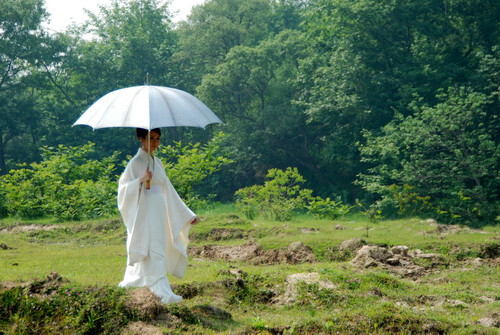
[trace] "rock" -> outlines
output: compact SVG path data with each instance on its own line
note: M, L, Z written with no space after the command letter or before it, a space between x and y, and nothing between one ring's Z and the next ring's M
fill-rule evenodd
M341 230L345 229L345 227L339 224L335 225L335 227L336 230Z
M318 228L301 228L301 233L306 234L315 233L320 231L320 229Z
M400 260L397 258L391 258L387 259L386 263L390 265L395 266L400 264Z
M437 221L435 219L431 218L427 219L426 222L430 225L437 225Z
M387 259L391 258L391 254L384 248L376 246L371 246L365 245L358 251L355 258L350 263L355 265L367 267L376 266L380 263L386 263Z
M365 241L359 238L352 238L354 239L347 240L342 242L339 246L339 250L341 251L345 251L354 252L359 249L363 247L366 243Z
M11 247L7 246L8 245L2 243L1 245L0 243L0 249L5 250L13 249Z
M405 257L408 256L408 250L409 250L407 246L395 246L391 248L391 251L393 255L400 255Z
M426 259L437 260L435 259L440 259L441 257L440 255L432 253L423 253L422 250L419 249L415 249L410 252L409 255L414 258Z

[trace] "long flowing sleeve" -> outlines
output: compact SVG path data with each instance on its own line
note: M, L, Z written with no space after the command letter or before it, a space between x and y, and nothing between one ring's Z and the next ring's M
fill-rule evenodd
M191 225L190 223L196 216L186 205L182 200L166 175L165 176L166 182L163 186L163 193L166 200L167 216L167 242L165 246L165 250L167 255L167 269L169 273L178 278L183 278L187 268L187 247L189 242L188 235ZM164 172L163 166L160 161L161 168Z
M139 171L141 167L139 163L136 159L132 159L128 164L119 181L118 194L118 206L127 229L127 256L128 254L127 264L132 265L143 260L148 255L149 243L149 229L146 229L147 221L147 217L144 212L146 208L144 201L142 186L140 182Z

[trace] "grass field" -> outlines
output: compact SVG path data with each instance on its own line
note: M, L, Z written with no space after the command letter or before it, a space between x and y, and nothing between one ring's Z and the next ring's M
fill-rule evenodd
M125 229L118 217L86 222L57 222L51 219L23 221L10 218L0 221L0 312L0 334L31 333L77 333L210 334L215 333L242 334L417 334L498 334L500 321L499 226L486 226L479 230L453 226L443 226L417 217L369 224L364 217L355 215L336 221L314 219L304 214L286 222L269 222L261 218L251 221L237 214L233 206L227 205L200 212L201 222L190 231L190 260L185 279L170 278L174 290L186 298L180 304L160 306L146 316L142 306L127 304L133 291L116 288L122 276L126 262ZM389 259L370 263L353 261L361 248L342 249L341 242L354 238L362 239L361 243L387 253L394 246L406 246L410 255L397 261ZM287 251L290 243L302 242L300 251ZM43 279L55 271L63 280ZM245 247L257 254L244 254ZM301 253L307 258L293 259Z

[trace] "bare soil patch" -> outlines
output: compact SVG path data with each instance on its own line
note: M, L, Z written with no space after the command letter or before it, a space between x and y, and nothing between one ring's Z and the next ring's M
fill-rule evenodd
M56 293L59 288L68 282L67 280L62 278L57 272L53 272L45 278L41 280L35 280L27 283L23 285L26 290L28 294L43 296L48 296L52 294Z
M124 304L129 308L137 311L140 318L148 320L156 318L158 315L164 311L164 307L159 297L158 297L147 288L143 287L131 290Z
M295 302L299 294L299 285L302 283L310 285L317 284L319 289L327 289L332 290L338 287L332 283L333 282L321 280L319 273L315 272L310 273L298 273L287 276L284 286L284 293L281 295L275 297L272 302L277 304L282 305L290 304Z
M121 334L126 335L160 335L164 333L157 327L146 323L141 321L137 321L137 322L130 323L122 332Z
M236 228L213 228L209 233L207 237L208 240L221 240L238 239L242 239L247 237L248 236L248 232L242 229Z
M10 233L12 234L26 232L30 232L42 230L47 231L53 230L59 228L61 228L61 226L55 225L45 225L35 224L31 224L29 225L16 225L5 228L0 231L0 232L5 233Z
M315 262L316 259L311 249L301 242L296 242L292 243L285 249L264 250L257 244L253 240L242 245L232 246L227 246L207 245L200 247L190 247L188 251L191 256L200 257L210 259L217 259L229 261L245 261L255 265L266 264L277 264L281 263L292 264L308 263Z

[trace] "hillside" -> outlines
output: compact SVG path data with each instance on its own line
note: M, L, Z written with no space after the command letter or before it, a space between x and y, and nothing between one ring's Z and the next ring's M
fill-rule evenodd
M201 223L190 230L190 262L186 276L182 280L170 278L175 291L186 299L178 305L161 305L146 289L124 290L116 287L122 276L125 264L125 230L118 218L79 222L55 222L50 219L22 222L12 219L0 221L0 333L65 334L81 333L140 334L210 334L214 333L241 334L401 334L498 334L500 325L499 254L499 227L487 226L479 230L458 226L442 225L434 221L415 218L368 224L363 217L351 216L338 221L318 220L304 215L287 222L269 222L259 218L251 222L237 214L232 207L220 207L201 213Z

